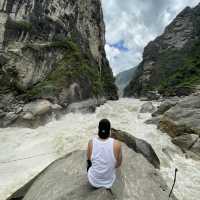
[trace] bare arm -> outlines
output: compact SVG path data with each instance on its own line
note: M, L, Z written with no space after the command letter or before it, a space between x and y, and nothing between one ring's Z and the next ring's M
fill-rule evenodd
M92 141L91 139L88 143L87 154L87 160L91 160L92 148Z
M116 168L120 167L122 163L122 154L121 143L119 141L115 140L114 147L115 156L117 163L116 164Z

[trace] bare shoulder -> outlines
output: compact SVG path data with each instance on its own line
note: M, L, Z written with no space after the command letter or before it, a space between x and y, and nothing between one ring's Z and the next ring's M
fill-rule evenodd
M92 139L90 139L88 143L88 146L91 146L92 144Z
M121 142L118 140L114 139L114 146L116 150L120 150L121 148Z

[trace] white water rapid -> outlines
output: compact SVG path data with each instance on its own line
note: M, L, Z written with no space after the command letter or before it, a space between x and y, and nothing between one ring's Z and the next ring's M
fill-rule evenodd
M99 120L103 118L107 118L111 121L112 127L126 131L139 138L144 139L151 144L159 157L161 162L161 172L170 188L173 182L174 170L177 166L178 169L177 180L174 191L179 200L200 200L200 161L195 161L191 159L186 159L179 149L171 143L170 138L165 134L156 129L156 125L147 125L143 123L146 119L150 118L150 114L140 114L138 111L144 102L133 99L121 99L118 101L110 101L98 108L96 112L92 114L86 114L74 113L68 114L58 121L53 121L42 127L36 129L20 128L10 128L0 129L0 200L4 200L11 194L23 185L29 180L37 174L54 160L67 153L77 149L85 149L88 141L97 130Z

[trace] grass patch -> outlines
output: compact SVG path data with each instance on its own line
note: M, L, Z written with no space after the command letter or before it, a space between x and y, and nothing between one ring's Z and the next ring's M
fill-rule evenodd
M6 25L6 28L11 29L22 31L30 32L32 29L32 25L29 21L23 20L13 20L9 18Z
M160 89L164 89L176 87L191 87L191 88L199 84L200 84L200 42L198 42L194 44L189 54L187 55L182 54L183 61L181 65L179 66L172 72L163 80L162 80L160 85Z
M75 82L80 83L80 87L91 87L91 95L96 96L101 95L103 91L102 86L101 80L98 72L98 68L97 64L92 65L88 54L83 52L75 43L70 40L66 40L62 41L54 42L42 47L45 48L64 48L64 55L62 59L57 63L55 69L47 76L45 80L38 84L34 86L31 90L27 91L28 96L30 97L48 95L52 95L56 96L60 93L63 88L68 88L71 83ZM32 48L35 50L42 50L37 47L32 45L33 46L27 46L28 48Z

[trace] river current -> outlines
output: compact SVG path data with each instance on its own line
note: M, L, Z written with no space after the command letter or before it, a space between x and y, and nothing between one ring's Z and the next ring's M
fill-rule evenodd
M118 129L129 132L131 134L137 137L145 140L151 144L156 152L161 162L161 169L160 171L170 188L173 182L174 170L178 167L177 181L173 191L179 200L200 200L200 161L196 161L192 159L185 158L185 155L181 152L179 148L172 144L168 135L157 130L156 125L147 125L143 122L150 117L150 114L143 114L139 113L139 109L144 102L142 102L136 99L124 99L124 98L117 101L109 101L105 104L97 109L95 113L91 114L69 113L57 121L55 120L43 126L36 129L20 128L10 128L0 129L0 200L4 200L11 194L22 186L42 170L53 161L61 156L78 149L86 149L88 140L96 133L99 120L103 118L107 118L111 121L112 127Z

